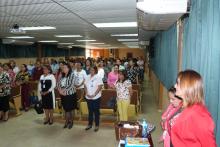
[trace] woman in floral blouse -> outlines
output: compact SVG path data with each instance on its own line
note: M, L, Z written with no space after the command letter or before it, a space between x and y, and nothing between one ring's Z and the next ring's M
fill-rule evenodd
M119 71L119 79L115 84L115 86L117 94L117 106L119 114L120 121L127 121L128 119L128 107L130 103L130 99L132 95L133 91L132 93L132 84L130 80L129 80L127 76L127 73L124 69L123 71Z
M138 84L138 77L139 69L137 65L135 60L133 59L132 58L129 62L129 66L127 70L128 75L128 79L133 83L131 84Z
M8 120L8 114L9 106L10 90L10 82L9 75L3 70L3 66L4 65L0 64L0 119L6 121Z
M6 63L2 66L4 66L4 70L8 73L10 79L10 83L11 87L15 87L16 86L15 79L16 74L14 72L10 64L8 63Z
M21 94L22 104L25 111L28 111L30 106L29 95L30 86L29 81L30 76L28 72L27 66L26 64L22 64L21 66L21 70L16 76L16 83L17 85L21 85Z

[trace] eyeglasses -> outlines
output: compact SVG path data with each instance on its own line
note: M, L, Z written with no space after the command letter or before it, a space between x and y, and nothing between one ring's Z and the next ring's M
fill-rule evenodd
M183 100L183 98L179 96L175 95L175 99L176 98L180 100Z

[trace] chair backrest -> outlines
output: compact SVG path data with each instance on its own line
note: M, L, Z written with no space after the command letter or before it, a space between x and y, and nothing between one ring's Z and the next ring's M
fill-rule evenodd
M60 99L60 95L57 89L56 88L54 89L55 97L56 99Z
M11 95L12 97L19 96L21 93L21 87L19 86L14 86L16 87L12 87L11 91Z
M110 100L110 99L114 97L115 99L117 96L116 90L112 89L103 89L102 92L101 101L100 108L106 109L110 109L108 105L108 103Z
M138 103L138 91L137 90L133 90L133 93L131 98L130 103L131 104L137 105Z
M133 90L137 90L138 94L138 96L140 96L141 90L141 85L139 84L132 84L132 88Z
M106 83L104 83L104 89L108 89L108 84Z

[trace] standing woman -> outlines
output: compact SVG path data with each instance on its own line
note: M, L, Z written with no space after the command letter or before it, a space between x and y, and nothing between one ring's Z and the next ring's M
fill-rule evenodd
M72 72L70 65L66 63L63 63L62 76L60 79L57 84L57 88L59 93L61 97L61 101L63 108L65 111L65 123L64 128L65 128L69 127L67 128L71 129L73 125L73 115L72 111L75 109L77 109L77 102L76 91L74 83L75 83L75 79L74 72Z
M124 69L123 71L119 71L119 78L117 82L116 81L115 86L117 94L117 106L119 114L119 117L120 121L127 121L128 119L128 107L130 103L130 99L133 93L132 88L132 84L130 80L129 80L127 76L127 73Z
M92 63L90 59L87 59L85 65L84 69L87 75L91 74L90 73L90 68L92 65Z
M175 96L176 90L174 87L171 87L168 92L168 95L170 102L169 106L167 108L163 113L161 118L162 118L161 124L163 131L163 135L161 137L160 141L163 141L164 147L170 147L170 131L172 127L173 123L178 117L182 109L182 99L178 99L180 98Z
M29 93L30 89L29 80L30 76L28 72L27 66L26 64L22 64L21 66L21 70L16 76L16 83L17 85L21 85L21 94L22 104L25 111L28 111L30 106Z
M138 84L138 72L139 72L135 59L131 59L129 62L129 66L127 70L128 77L129 79L132 83L133 84Z
M2 66L4 66L4 70L8 73L10 81L10 83L11 87L15 87L16 86L15 79L16 75L13 70L10 64L8 63L6 63Z
M88 125L85 130L88 130L92 128L93 122L93 115L95 115L95 127L94 131L97 132L99 129L100 110L100 103L101 95L101 91L103 84L102 78L97 74L98 72L98 70L96 66L94 66L90 68L90 75L87 76L85 83L85 95L87 102L89 112L88 119Z
M7 121L9 117L8 118L9 104L10 92L11 92L9 75L3 70L3 66L4 65L0 64L0 120L2 120Z
M119 73L119 65L117 64L115 64L113 70L114 71L111 71L108 75L107 83L109 88L114 88L114 85L118 79Z
M54 75L52 74L52 70L50 66L51 65L44 65L43 68L43 75L41 75L39 83L39 85L38 89L41 95L43 108L46 116L44 123L45 125L49 123L49 125L52 125L53 123L53 110L55 107L55 96L54 89L56 86L56 81Z
M65 63L61 61L60 63L59 61L59 68L55 75L55 77L56 81L60 81L60 80L62 76L62 72L64 64Z
M84 72L86 71L82 69L83 64L81 62L77 62L76 65L76 70L74 71L75 79L75 86L78 91L76 91L80 93L77 94L78 99L83 99L84 97L84 83L87 76L86 72Z
M181 113L177 119L173 122L173 126L171 129L171 146L178 147L217 147L214 133L214 129L215 125L213 121L212 117L205 105L204 100L203 82L201 77L200 74L195 71L191 70L186 70L179 73L177 78L177 82L175 85L176 91L176 95L179 97L183 99L183 109Z

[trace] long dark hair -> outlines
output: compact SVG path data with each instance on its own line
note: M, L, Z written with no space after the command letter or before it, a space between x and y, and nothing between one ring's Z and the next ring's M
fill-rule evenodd
M127 81L125 80L129 80L128 79L127 71L125 70L119 70L119 74L122 74L124 76L124 80L121 82ZM119 78L117 82L120 82L120 80Z
M26 64L22 64L25 68L25 72L27 72L28 71L27 66Z
M71 74L72 72L72 70L69 64L65 62L63 62L63 66L67 66L69 70L68 74L67 75L68 78ZM62 70L62 77L65 77L65 72L64 74Z

